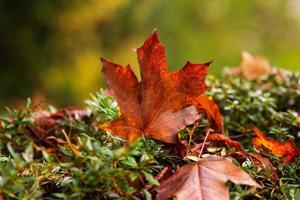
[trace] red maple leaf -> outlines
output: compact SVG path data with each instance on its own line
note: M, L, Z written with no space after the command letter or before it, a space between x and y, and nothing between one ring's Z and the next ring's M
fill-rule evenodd
M204 82L205 80L209 63L199 64L194 64L187 62L183 68L177 72L168 72L164 46L160 43L156 30L145 42L142 47L137 49L137 53L141 75L141 81L138 81L130 66L122 66L111 62L102 58L101 60L103 65L102 71L110 94L115 98L120 108L121 114L121 118L106 124L100 125L100 128L107 130L131 141L136 139L145 134L162 141L169 143L175 143L178 141L177 132L195 121L199 118L197 110L193 105L192 100L200 96L206 91L207 87Z

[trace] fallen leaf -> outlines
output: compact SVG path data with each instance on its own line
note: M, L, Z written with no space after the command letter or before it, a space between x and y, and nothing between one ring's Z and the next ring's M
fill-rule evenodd
M61 109L51 115L52 118L57 119L61 119L66 118L74 120L85 120L91 117L92 111L88 109L69 108L63 108L65 109Z
M240 67L243 75L246 79L251 80L258 80L267 75L270 74L271 70L271 66L269 62L266 58L257 56L256 57L252 56L249 52L245 51L242 54L242 61Z
M89 110L73 108L63 108L65 109L61 109L54 113L51 113L47 111L42 111L38 113L33 117L34 121L34 125L25 127L27 131L27 133L37 144L47 148L50 148L56 146L57 144L61 144L65 143L65 141L55 135L55 130L57 130L60 126L59 121L63 119L82 120L89 118L91 115L91 111Z
M243 184L258 187L262 187L252 179L248 174L238 167L233 164L230 159L222 157L213 157L202 158L195 164L188 164L178 169L174 175L162 182L160 186L156 189L157 193L157 200L165 200L175 196L177 200L183 200L187 199L192 200L218 200L220 199L229 200L229 190L225 183L229 180L237 184Z
M197 108L199 112L203 111L207 116L210 122L211 123L215 126L214 131L223 133L224 131L224 124L222 115L218 106L215 102L208 97L206 96L200 96L200 97L193 99L192 100L193 103Z
M251 157L259 161L260 162L262 166L268 170L269 170L270 174L270 176L274 181L278 180L277 169L278 168L274 167L270 160L268 158L256 153L248 153Z
M266 76L270 74L272 70L271 65L268 60L264 57L260 56L254 56L249 53L250 52L244 51L242 54L242 61L239 67L233 67L227 70L226 70L225 74L230 76L231 75L240 74L246 78L248 80L259 80Z
M264 148L268 150L269 152L278 157L283 157L285 163L289 163L295 159L293 158L300 156L300 151L297 147L293 140L289 140L284 142L279 141L266 137L260 130L255 127L253 127L253 131L254 131L257 137L252 140L252 143L255 148L260 151L264 149Z
M236 141L232 140L224 135L222 134L214 133L207 135L207 140L205 141L209 142L213 142L222 143L233 147L238 151L244 151L240 143Z
M111 62L102 58L101 60L103 65L102 71L108 87L109 92L116 100L120 108L121 114L120 118L109 123L100 125L100 128L111 132L131 141L135 140L144 134L168 143L174 143L178 142L177 132L186 126L193 123L199 118L197 110L189 100L201 96L206 90L208 86L204 83L209 63L201 64L193 64L189 62L178 72L168 72L165 54L165 49L158 39L157 32L154 32L145 42L142 47L137 49L137 53L141 75L141 81L138 80L129 65L125 67Z
M277 169L273 165L268 158L256 153L249 153L244 151L240 151L238 152L234 152L226 155L226 157L230 157L235 159L236 160L241 164L247 160L247 159L251 159L253 162L254 167L259 168L257 167L262 167L267 169L270 173L270 177L273 181L277 181L278 180Z
M216 143L225 144L229 146L234 147L236 151L240 151L243 152L244 150L239 142L232 140L224 135L219 133L212 133L208 135L207 134L206 142L205 144L201 143L196 144L192 149L190 149L188 154L191 155L198 155L200 152L203 145L205 145L204 148L205 149L209 148L210 144L208 143L212 142Z

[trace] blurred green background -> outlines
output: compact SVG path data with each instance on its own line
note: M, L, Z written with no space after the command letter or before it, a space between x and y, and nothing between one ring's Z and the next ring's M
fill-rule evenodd
M60 106L79 104L93 92L104 86L100 72L99 56L107 58L121 64L131 64L137 70L136 56L132 48L140 46L146 38L156 27L162 42L167 46L168 63L171 69L179 69L188 60L195 62L214 60L209 73L219 74L224 66L239 66L242 51L247 50L255 55L263 55L269 58L273 65L289 69L300 71L299 59L300 55L300 0L246 0L242 1L234 0L203 0L199 1L191 0L141 0L137 1L129 0L48 0L36 1L0 0L1 25L0 54L0 106L8 105L13 107L18 105L28 96L32 97L35 103L45 98L48 103Z

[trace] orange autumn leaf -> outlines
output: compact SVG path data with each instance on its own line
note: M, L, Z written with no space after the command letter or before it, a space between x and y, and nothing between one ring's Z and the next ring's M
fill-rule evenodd
M165 200L174 197L178 200L183 200L187 199L192 200L217 200L221 199L225 200L229 200L229 190L225 183L229 180L237 184L243 184L252 186L257 187L262 187L257 183L245 172L240 168L234 165L230 159L222 157L217 157L213 156L211 157L203 158L199 160L196 164L189 164L185 165L177 170L175 174L164 181L162 181L161 185L156 189L157 193L156 200Z
M240 67L229 68L228 75L235 74L240 74L246 78L248 80L259 80L263 77L269 75L271 72L272 67L268 60L264 57L260 56L254 56L249 53L250 52L244 51L242 54L242 60L240 66Z
M148 135L156 139L169 143L176 143L178 140L177 132L186 126L193 123L199 118L197 110L189 100L200 96L206 91L207 87L204 82L205 80L209 63L201 64L194 64L187 62L183 68L177 72L169 72L167 66L164 46L160 42L156 31L153 33L137 51L137 55L141 74L141 81L138 81L130 66L122 66L111 62L102 58L101 60L103 65L102 71L108 88L108 93L115 98L120 108L121 114L120 119L101 125L100 128L111 132L131 141L135 140L144 134Z
M252 140L253 145L257 150L261 150L264 148L268 150L271 153L278 157L283 157L285 162L286 163L290 163L296 157L300 156L300 151L297 147L293 140L289 140L284 142L279 141L266 137L260 130L255 127L253 127L253 131L254 131L257 137Z
M204 111L202 112L206 113L207 117L211 123L215 126L214 129L216 132L220 132L223 133L224 131L224 124L222 115L218 106L215 102L206 96L201 96L195 99L192 99L193 104L196 106L199 112Z
M255 57L250 54L249 52L245 51L244 51L242 55L242 61L240 66L241 68L242 73L245 78L249 80L258 80L267 75L270 74L271 70L271 66L269 62L266 58L258 56Z

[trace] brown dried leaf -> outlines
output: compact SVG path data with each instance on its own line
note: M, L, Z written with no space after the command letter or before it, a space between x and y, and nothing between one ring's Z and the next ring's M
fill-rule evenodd
M238 161L241 164L247 160L247 158L253 160L253 163L254 167L262 167L267 169L270 173L270 178L274 181L278 180L277 169L273 165L268 158L256 153L250 153L243 151L239 151L241 152L234 152L226 155L226 157L231 157Z
M35 121L33 125L25 127L29 136L36 142L36 144L40 145L47 148L55 147L58 144L62 144L66 142L60 138L56 137L55 131L60 128L60 126L59 121L65 118L75 120L83 120L88 118L92 115L90 110L79 109L73 108L63 108L65 109L61 109L54 113L51 113L47 111L42 111L37 114L34 118Z
M230 159L222 157L208 157L201 159L197 164L188 164L178 169L175 174L161 183L160 187L156 189L158 194L156 199L161 200L165 200L172 197L175 197L179 200L183 200L187 199L192 200L218 200L220 199L229 200L229 194L228 187L224 184L229 180L237 184L244 184L257 187L262 187L257 183L246 173L241 169L233 164Z
M266 76L270 74L272 70L271 65L268 60L264 57L260 56L254 56L249 53L250 52L244 51L242 54L242 61L240 65L240 67L235 67L231 68L225 72L227 75L231 75L240 74L246 78L248 80L259 80Z
M243 75L246 79L251 80L258 80L267 75L270 74L271 70L271 66L269 62L266 58L257 56L257 57L252 56L249 52L245 51L244 51L242 55L242 61L240 67Z
M207 142L216 142L225 144L233 147L238 151L244 151L240 143L236 141L232 140L224 135L222 134L214 133L207 136Z

